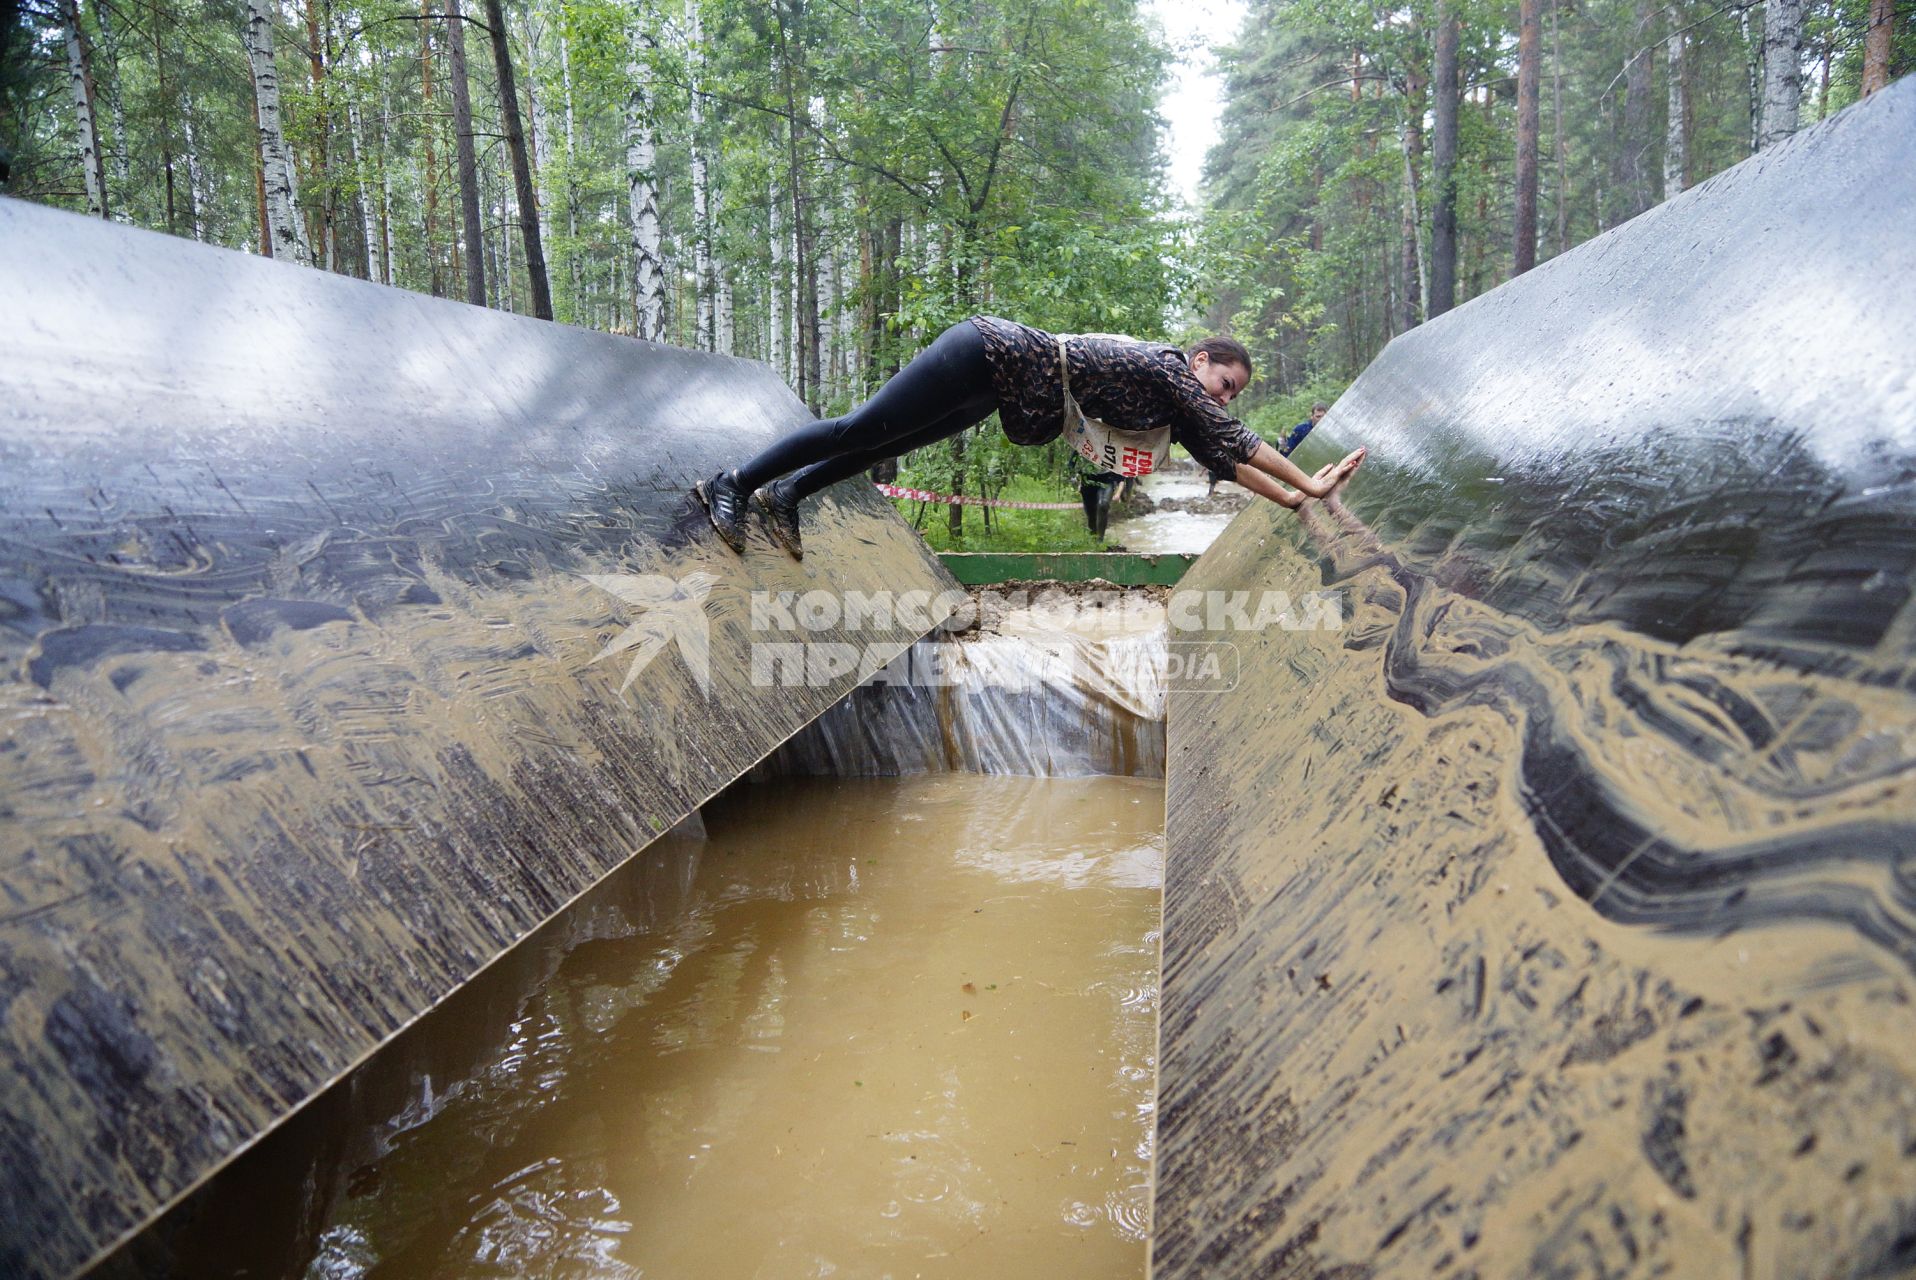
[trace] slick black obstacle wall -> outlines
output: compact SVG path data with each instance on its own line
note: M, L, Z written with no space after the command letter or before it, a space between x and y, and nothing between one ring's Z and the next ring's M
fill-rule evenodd
M1240 517L1183 581L1194 590L1340 590L1341 630L1219 629L1173 635L1235 646L1237 683L1171 693L1156 1276L1875 1276L1916 1272L1916 340L1916 81L1907 81L1394 342L1338 403L1322 431L1373 454L1346 497L1295 517L1264 504Z
M752 590L936 592L951 581L870 489L833 491L807 521L808 560L795 564L758 532L743 561L719 545L687 487L808 415L765 367L515 318L0 200L0 998L0 1274L66 1274L151 1216L855 686L858 670L752 670L755 641L839 643L882 663L933 624L935 604L881 626L763 637L750 616Z

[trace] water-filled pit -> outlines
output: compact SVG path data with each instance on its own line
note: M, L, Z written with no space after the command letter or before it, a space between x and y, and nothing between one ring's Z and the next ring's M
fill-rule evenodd
M1142 1276L1146 1266L1152 1161L1163 843L1162 696L1151 675L1163 608L1137 592L1082 608L990 610L983 630L920 642L919 666L938 665L946 682L932 689L870 687L631 862L215 1182L171 1227L167 1265L197 1274L325 1277ZM894 777L796 776L835 758L844 772L902 771ZM844 751L848 714L877 750ZM147 1269L135 1248L102 1270ZM254 1199L300 1207L249 1214ZM898 764L923 739L935 749Z

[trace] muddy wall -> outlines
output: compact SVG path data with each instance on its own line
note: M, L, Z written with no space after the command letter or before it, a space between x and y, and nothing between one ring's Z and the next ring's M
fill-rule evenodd
M1186 589L1251 592L1251 603L1172 638L1232 646L1236 679L1191 679L1170 694L1166 927L1156 1276L1876 1276L1916 1272L1916 517L1916 81L1907 81L1394 342L1341 400L1320 430L1374 455L1344 498L1296 517L1265 504L1242 515L1183 581ZM1259 592L1339 591L1341 627L1244 626Z
M758 530L743 561L718 544L687 486L807 415L766 367L531 321L0 200L0 901L0 1273L64 1275L143 1222L843 695L863 674L839 662L883 663L933 624L946 575L870 490L835 490L808 519L808 559L795 564ZM920 591L920 609L853 629L815 614L803 634L767 634L751 608L752 591ZM838 644L823 662L753 666L760 642Z

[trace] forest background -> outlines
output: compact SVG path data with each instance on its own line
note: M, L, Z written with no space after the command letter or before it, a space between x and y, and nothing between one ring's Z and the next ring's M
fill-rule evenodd
M1132 0L264 0L0 0L0 192L391 285L622 334L769 361L816 412L849 408L950 321L988 311L1051 329L1189 338L1228 331L1250 347L1260 374L1237 406L1269 438L1341 391L1390 338L1609 228L1880 88L1916 63L1915 0L1251 0L1244 26L1217 54L1226 87L1196 211L1169 193L1158 111L1172 57L1165 32ZM989 424L908 457L904 479L945 492L1046 497L1067 488L1067 452L1013 447ZM952 505L939 541L963 541L964 508Z

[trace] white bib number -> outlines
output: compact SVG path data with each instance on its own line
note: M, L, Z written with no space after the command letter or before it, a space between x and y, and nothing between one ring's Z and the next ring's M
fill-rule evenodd
M1085 415L1070 391L1068 363L1065 341L1069 335L1057 335L1062 376L1064 415L1064 438L1078 455L1101 470L1127 477L1147 476L1160 468L1168 456L1171 443L1171 428L1167 426L1143 430L1122 429Z

